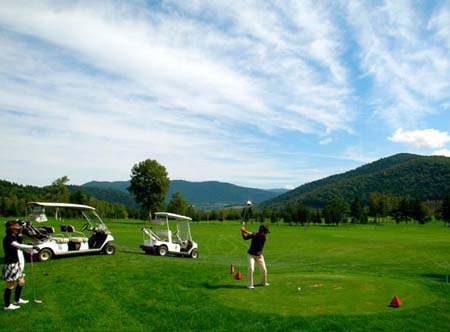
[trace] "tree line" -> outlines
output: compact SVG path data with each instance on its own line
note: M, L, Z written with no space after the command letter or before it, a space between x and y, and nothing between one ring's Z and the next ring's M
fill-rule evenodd
M284 223L303 225L314 224L338 225L347 223L356 224L378 224L386 222L404 223L413 222L424 224L434 219L442 220L450 225L450 194L441 201L423 201L397 196L387 193L371 193L369 203L365 206L357 196L349 203L340 198L332 198L323 209L309 208L301 202L294 203L290 201L284 208L269 208L259 209L255 207L249 209L248 216L250 220L259 222ZM184 201L180 193L176 193L176 202L184 202L180 204L169 204L168 212L189 215L194 221L201 220L233 221L242 220L242 213L246 207L234 208L225 208L217 210L207 211L196 210Z
M100 215L109 218L125 219L130 216L124 204L114 204L94 198L85 194L80 191L70 192L66 185L69 180L66 175L56 180L50 185L42 188L31 186L23 186L8 182L0 179L0 216L5 217L13 217L26 216L27 212L27 202L36 201L44 201L79 204L89 205L97 209Z
M249 217L262 222L268 220L274 223L282 221L297 224L322 223L336 225L349 222L365 224L370 222L379 223L391 219L398 223L416 221L423 224L433 219L442 219L450 224L450 194L442 201L423 201L386 193L373 192L369 194L368 202L365 206L357 196L350 203L339 197L331 198L323 209L315 209L307 207L303 202L299 201L297 203L289 202L282 208L267 208L260 210L250 208ZM137 201L146 209L150 211L161 207L169 184L166 169L155 160L148 160L133 166L130 190L134 195ZM231 208L214 211L197 211L185 201L181 194L178 192L173 194L169 203L166 207L167 211L190 216L194 220L242 220L242 209ZM153 189L149 185L149 181L153 181Z
M284 222L294 224L321 224L338 225L344 223L364 224L371 223L381 223L391 219L397 223L414 221L423 224L433 219L443 220L450 225L450 193L441 201L422 201L418 199L400 196L389 193L374 192L369 194L368 202L363 203L357 196L350 202L338 197L330 198L322 209L308 207L303 201L289 202L281 208L264 208L260 209L256 207L234 208L226 208L209 211L197 210L185 200L179 192L173 193L168 205L164 204L165 199L170 183L166 169L155 160L148 159L134 165L131 171L130 190L141 209L126 208L124 204L114 204L91 197L78 190L71 193L67 187L68 177L64 176L54 181L51 185L41 188L30 186L21 186L4 181L0 181L0 216L22 216L26 214L26 202L41 200L45 201L64 202L89 205L95 207L101 215L107 218L128 219L148 219L150 214L163 210L170 212L190 216L194 221L205 220L241 220L243 211L247 213L248 218L262 222L269 220L273 223Z

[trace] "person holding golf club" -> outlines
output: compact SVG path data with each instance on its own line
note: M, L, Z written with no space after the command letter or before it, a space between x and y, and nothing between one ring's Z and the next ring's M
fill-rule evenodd
M257 263L261 274L260 279L260 285L265 286L270 286L267 282L267 270L263 254L263 250L265 243L267 234L270 233L268 226L262 223L259 228L258 233L250 232L246 230L245 226L242 226L241 229L242 235L244 240L252 240L249 248L247 257L248 259L247 284L247 288L254 289L253 274L254 272L255 262Z
M25 250L29 251L38 248L32 245L20 244L19 233L23 226L17 221L8 221L5 223L6 231L6 235L3 240L3 247L5 256L5 260L2 272L2 279L6 281L6 286L4 294L5 310L14 310L20 308L20 304L25 304L30 301L21 298L22 289L25 283L23 272L23 265L20 264L20 255L19 251ZM17 282L15 292L14 303L11 303L11 295L15 282Z

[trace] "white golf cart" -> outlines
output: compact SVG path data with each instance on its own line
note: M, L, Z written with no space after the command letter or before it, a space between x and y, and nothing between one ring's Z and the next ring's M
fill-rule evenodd
M115 248L112 243L114 239L107 227L97 213L95 208L85 205L65 203L35 202L30 202L31 213L29 214L23 231L24 235L30 238L39 249L37 253L37 258L40 262L49 260L54 256L58 256L93 253L103 253L109 255L115 254ZM47 219L45 207L55 212L55 219L60 223L59 229L56 233L54 227L43 224ZM63 218L70 218L71 224L67 224ZM78 222L80 225L77 231L74 225ZM86 236L85 232L89 232L89 236ZM32 224L35 222L39 223L39 225Z
M153 226L141 227L144 239L144 244L139 247L147 254L156 254L164 257L167 254L171 254L190 257L194 259L198 258L198 244L192 240L189 221L193 220L190 217L166 212L155 212L155 218L149 222L156 227L153 231ZM172 225L172 229L175 229L173 233L171 229L171 223Z

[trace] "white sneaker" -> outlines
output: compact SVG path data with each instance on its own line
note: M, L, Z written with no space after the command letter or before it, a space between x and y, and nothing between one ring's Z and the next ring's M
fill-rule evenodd
M256 288L252 285L247 286L248 289L252 289Z
M21 308L19 307L21 306L17 306L11 303L8 307L4 307L4 310L13 310Z
M28 304L29 302L29 300L25 300L20 298L19 301L15 302L17 301L13 302L15 304L13 305L24 304Z

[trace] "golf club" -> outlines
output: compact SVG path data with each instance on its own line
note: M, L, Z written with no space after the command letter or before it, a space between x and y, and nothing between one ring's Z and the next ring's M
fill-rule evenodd
M44 303L42 301L37 299L36 294L36 289L34 273L33 255L33 251L31 249L30 254L31 269L32 285L34 296L34 303L36 304L40 304Z

